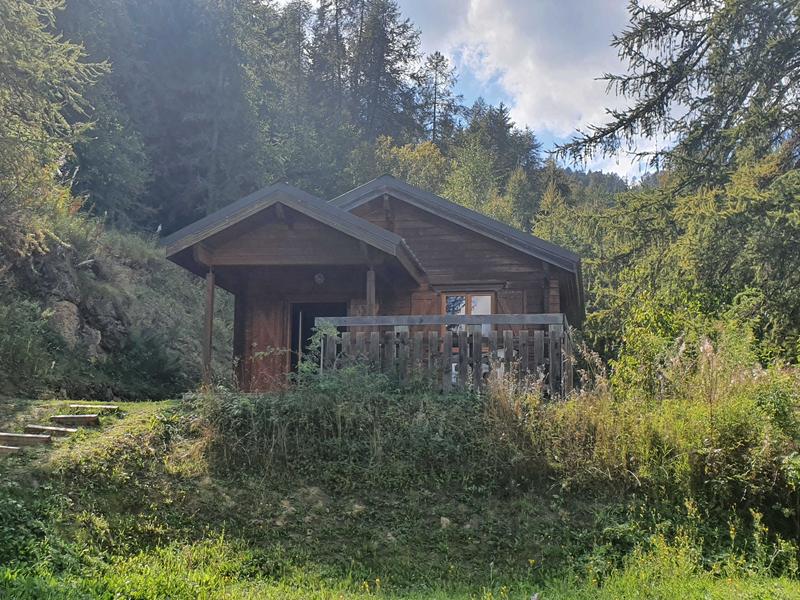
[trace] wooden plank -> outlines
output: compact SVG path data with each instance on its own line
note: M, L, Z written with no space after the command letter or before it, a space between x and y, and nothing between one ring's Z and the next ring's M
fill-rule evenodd
M428 361L427 366L428 370L428 374L431 378L433 382L435 382L437 374L440 373L440 368L441 354L439 350L439 333L435 331L428 331Z
M384 346L383 373L394 374L395 370L395 360L396 344L397 340L394 331L387 331L384 335Z
M550 325L548 329L549 337L549 371L550 391L552 396L560 395L561 389L562 357L562 345L563 327L560 325Z
M453 388L452 373L452 366L453 335L452 331L447 330L444 335L442 350L442 391L446 394L450 392Z
M369 316L376 316L376 299L375 276L374 268L370 267L367 272L366 283L366 294L367 312Z
M212 370L213 318L215 282L215 275L213 269L209 269L206 275L206 288L205 309L203 333L202 344L202 373L203 383L207 386L211 384Z
M356 356L359 360L363 360L367 357L366 350L366 344L365 340L366 336L365 332L360 331L355 333L355 350Z
M424 364L423 345L423 332L419 331L414 333L413 340L413 351L411 364L413 369L417 371L421 370Z
M562 388L564 395L572 392L574 380L573 366L575 360L572 341L569 330L565 330L563 350L564 359L564 369L562 377Z
M540 330L535 330L533 333L533 370L537 372L543 372L545 367L544 350L544 331Z
M519 332L519 344L520 366L521 373L527 374L529 370L529 357L528 334L528 330L524 329Z
M65 425L79 425L90 426L99 425L99 414L83 414L81 415L55 415L50 417L50 420L57 423Z
M565 324L565 316L560 313L544 313L542 314L506 314L484 315L417 315L375 316L325 317L317 317L314 324L318 326L324 321L338 327L368 327L372 326L387 327L397 326L454 325L481 325L485 324L498 325L542 325Z
M483 382L483 362L482 358L483 340L482 330L481 326L474 326L472 333L472 341L471 348L473 376L473 382L474 388L477 392L481 389Z
M115 412L119 410L119 405L109 405L87 404L70 404L69 407L71 409L77 409L89 411L100 412Z
M377 331L371 331L369 341L369 361L373 368L380 370L380 333Z
M462 329L462 330L458 332L458 377L457 386L459 390L465 389L467 384L468 376L469 359L468 352L468 332Z
M333 334L326 334L324 337L324 368L329 369L333 369L336 362L337 348L338 336Z
M506 376L511 375L513 355L513 330L503 330L503 337L504 361L504 368Z
M0 455L14 454L20 452L21 448L20 447L5 445L0 445Z
M398 346L398 370L399 378L401 382L406 380L408 376L409 352L410 347L409 342L409 333L406 329L400 332Z
M51 435L51 436L62 437L79 431L75 428L51 426L47 426L31 424L27 424L24 429L25 433Z
M352 337L351 332L343 332L341 335L341 354L342 358L341 363L344 364L351 362L353 359L351 339Z
M16 433L0 432L0 443L5 445L14 446L29 446L50 443L52 438L50 434L38 434Z
M496 363L498 356L497 349L498 351L498 340L497 331L493 329L489 334L489 346L490 358L492 366Z

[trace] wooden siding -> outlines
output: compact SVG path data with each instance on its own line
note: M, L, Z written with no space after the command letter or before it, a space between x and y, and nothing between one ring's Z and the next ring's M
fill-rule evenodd
M404 239L425 268L431 286L458 285L468 292L470 284L485 285L489 282L496 282L497 311L507 313L538 313L546 310L548 279L544 265L541 261L395 198L389 198L386 204L381 197L354 209L353 213L381 227L390 228ZM385 314L409 314L397 311Z
M204 261L216 265L332 265L364 264L367 260L368 252L363 244L349 236L293 210L284 207L279 215L274 205L259 214L220 233L203 243ZM374 260L382 260L377 255ZM380 251L373 250L375 255Z

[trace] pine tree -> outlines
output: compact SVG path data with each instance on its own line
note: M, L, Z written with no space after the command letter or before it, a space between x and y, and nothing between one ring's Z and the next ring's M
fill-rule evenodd
M106 65L86 63L83 49L53 33L56 13L62 6L58 0L20 0L12 2L0 2L0 89L0 276L17 261L33 252L44 250L47 239L57 238L53 232L46 236L48 216L72 209L73 200L65 183L64 158L71 155L71 145L86 128L89 108L83 97L84 90L106 70Z
M354 0L352 23L354 30L351 40L350 94L353 112L367 137L373 139L380 135L388 135L397 139L414 138L418 132L414 108L414 91L411 79L412 65L418 59L419 33L408 19L403 19L395 0Z
M796 0L669 0L656 4L642 0L634 0L629 4L630 24L620 35L614 37L613 45L628 64L628 73L604 76L610 90L630 101L628 108L610 111L611 121L593 126L559 149L562 155L581 161L596 155L612 155L629 146L641 157L682 171L683 186L724 181L736 163L736 155L745 149L763 157L787 139L796 138L800 123L798 68L800 61L800 14ZM661 148L655 151L635 149L642 138L658 142Z
M459 106L460 96L455 95L453 89L456 82L455 70L444 55L437 51L429 55L419 73L415 76L421 116L421 120L430 140L434 143L442 147L451 139L455 129Z

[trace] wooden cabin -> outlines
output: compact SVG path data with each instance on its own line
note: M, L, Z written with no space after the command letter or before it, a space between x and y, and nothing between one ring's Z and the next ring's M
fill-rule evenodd
M446 385L451 367L455 378L471 359L474 372L479 357L520 358L525 364L554 370L567 346L561 338L572 324L579 327L584 315L579 257L567 250L389 176L382 176L327 202L286 184L271 185L195 222L164 239L167 258L207 280L207 296L203 346L203 373L209 377L214 290L217 285L235 296L234 356L238 383L245 392L280 388L305 353L315 324L324 318L345 333L325 354L334 362L336 353L361 352L387 364L404 363L403 343L415 351L410 364L433 364L437 359ZM421 339L426 351L414 341Z

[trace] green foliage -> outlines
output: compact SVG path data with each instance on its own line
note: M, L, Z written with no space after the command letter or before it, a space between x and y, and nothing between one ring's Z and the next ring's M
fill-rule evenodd
M416 481L436 480L440 485L448 482L495 487L515 479L518 465L510 459L514 451L513 442L498 445L494 440L489 420L483 418L484 404L473 396L444 397L421 389L415 396L404 395L389 379L368 372L358 365L321 376L314 372L302 372L294 386L282 393L246 396L222 389L198 397L199 406L209 430L213 448L220 465L246 465L251 468L266 468L275 473L321 477L332 486L359 478L363 482L397 489ZM329 465L323 473L318 470L321 464Z
M797 4L792 0L669 0L657 6L638 0L629 4L630 22L623 32L615 37L612 44L628 64L628 72L620 75L605 74L604 78L613 92L631 100L625 109L610 111L611 122L591 128L560 149L563 153L580 159L598 153L609 155L638 142L639 138L672 138L676 141L651 156L655 162L665 158L673 169L679 169L683 181L717 184L725 181L730 170L752 153L759 159L773 151L780 143L795 136L798 122L798 109L793 99L798 91L797 82L792 75L800 51Z
M64 156L71 153L70 144L83 127L85 105L81 96L83 89L105 70L103 65L85 63L81 47L67 42L51 32L56 11L63 6L59 0L4 2L0 8L0 36L4 40L0 48L0 215L0 276L11 266L28 257L31 253L45 249L54 240L48 217L73 211L76 207L67 190L62 186L60 169ZM68 121L67 111L80 116Z
M45 316L39 304L31 300L16 294L4 294L0 300L0 384L6 388L14 387L38 381L46 386L51 379L51 372L53 357L53 348L57 343L57 337L50 332Z

